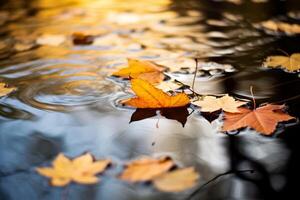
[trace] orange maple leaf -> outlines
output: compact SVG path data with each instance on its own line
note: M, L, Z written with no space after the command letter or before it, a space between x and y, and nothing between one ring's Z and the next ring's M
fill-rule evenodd
M225 112L225 119L222 131L230 131L249 126L264 135L271 135L275 130L278 123L279 122L287 121L295 118L283 112L284 105L275 105L267 104L267 105L260 107L256 109L252 110L245 108L239 108L239 113L231 113Z
M165 70L164 68L152 62L148 61L142 61L134 59L128 59L128 67L122 68L118 71L113 73L112 75L115 76L126 78L137 78L141 79L146 80L152 83L158 83L162 81L163 81L164 77L163 71Z
M122 102L126 105L138 108L162 108L181 107L186 105L190 103L190 101L188 97L185 93L179 93L173 96L171 96L161 90L157 88L156 88L148 82L144 80L140 79L132 79L131 81L131 85L132 89L137 96L133 98L126 100Z

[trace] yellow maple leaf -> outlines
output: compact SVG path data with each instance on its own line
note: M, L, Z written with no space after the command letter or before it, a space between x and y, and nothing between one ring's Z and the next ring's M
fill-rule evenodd
M71 160L63 155L64 154L59 154L53 162L53 167L44 167L36 168L37 172L42 175L51 178L51 184L54 186L66 186L72 181L82 184L92 184L98 182L99 180L95 175L104 171L108 167L111 162L110 160L100 160L94 162L91 154L88 153L78 157L73 160Z
M191 104L193 104L201 107L201 111L204 112L213 112L221 109L227 112L234 113L235 113L239 112L238 107L239 107L247 103L248 102L238 101L236 100L232 97L228 95L226 95L220 98L217 98L213 96L205 96L203 100L196 101Z
M8 88L5 83L1 83L0 81L0 97L4 96L10 93L16 89L17 88L12 87Z
M166 192L180 192L191 188L196 185L198 178L199 180L199 175L192 166L188 168L179 169L169 172L165 173L155 178L153 182L155 187L160 190Z
M128 67L122 68L111 75L116 76L117 76L125 78L137 78L141 79L146 80L152 83L158 83L164 80L164 73L163 75L164 68L155 64L155 63L148 61L142 61L134 59L128 59Z
M292 72L300 70L300 53L296 53L289 56L271 56L267 58L263 65L263 66L272 68L276 68L280 67L285 69L289 71L290 72Z
M127 164L126 168L119 177L120 179L131 182L138 182L149 181L153 179L155 177L169 170L175 165L173 161L169 158L167 157L157 158L159 159L145 157L140 159L131 162L131 163Z
M162 108L181 107L186 105L190 103L188 96L184 93L179 93L173 96L171 96L161 90L157 88L156 88L148 82L144 80L140 79L132 79L131 81L131 85L132 89L137 96L137 97L126 100L122 102L123 104L138 108Z

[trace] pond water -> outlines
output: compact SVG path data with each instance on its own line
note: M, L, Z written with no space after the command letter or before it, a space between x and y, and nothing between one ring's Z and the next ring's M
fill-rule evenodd
M108 76L121 65L126 65L127 58L147 59L169 67L168 75L186 84L191 84L195 67L194 57L206 62L214 62L233 65L233 71L212 70L198 73L195 84L195 92L202 94L229 94L236 97L251 100L250 86L252 85L257 104L268 102L288 105L288 114L300 118L300 83L299 74L263 68L262 63L267 56L274 55L281 55L299 52L300 36L266 31L254 25L268 19L300 23L300 5L299 1L268 1L261 4L246 0L241 5L223 1L165 0L145 0L141 1L125 0L70 0L62 1L48 0L0 2L0 81L17 90L0 99L0 200L74 199L131 199L281 199L298 191L295 185L298 168L297 163L299 156L299 125L295 122L280 124L274 136L266 137L250 129L244 129L236 135L227 135L219 131L222 120L218 119L210 123L196 110L189 109L172 113L170 119L160 116L147 118L147 113L138 113L143 120L129 122L135 110L122 107L118 104L119 100L129 97L128 83ZM146 184L129 184L119 180L114 176L122 171L122 164L144 155L155 156L170 155L179 166L195 166L201 175L198 186L181 193L163 193ZM107 171L103 176L100 183L90 186L71 184L67 189L50 186L47 179L35 173L35 166L49 165L60 151L70 157L76 157L86 152L91 152L97 159L110 158L117 164ZM71 36L75 31L95 35L93 45L73 45ZM61 35L63 42L59 45L36 45L35 40L45 34ZM234 172L218 178L204 186L203 185L217 176L230 171ZM177 119L187 117L184 127ZM252 169L253 173L237 171Z

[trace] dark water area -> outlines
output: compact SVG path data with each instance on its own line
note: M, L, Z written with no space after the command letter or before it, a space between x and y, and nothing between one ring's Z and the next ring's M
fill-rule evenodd
M299 0L283 1L270 0L264 3L256 3L246 0L241 5L222 1L168 0L143 1L123 0L70 0L62 1L46 0L26 1L18 0L14 1L0 1L0 81L11 87L16 87L15 91L6 96L0 97L0 200L81 199L107 199L111 200L158 199L297 199L298 194L299 156L300 127L297 121L280 123L273 136L264 136L251 129L242 129L238 134L228 135L221 132L222 118L209 122L199 111L184 107L180 110L161 110L159 115L153 110L136 110L123 107L117 103L121 100L130 96L128 83L108 77L121 65L125 65L127 58L147 59L169 67L168 75L185 84L191 85L195 68L194 58L207 62L213 62L232 65L235 70L231 71L214 70L198 73L195 84L195 91L200 94L229 94L237 98L252 100L250 88L252 85L256 104L269 103L286 104L288 113L300 119L300 73L288 73L281 69L266 69L261 65L268 56L291 54L299 52L300 36L276 33L259 28L254 24L267 20L276 20L300 24L300 4ZM171 156L179 166L195 166L201 176L198 185L192 189L179 193L163 193L146 184L129 184L115 178L122 170L121 166L129 160L138 158L144 155L154 156L165 155ZM86 152L90 152L98 159L111 158L116 164L101 176L101 182L91 186L72 184L66 189L50 186L48 180L35 172L36 167L49 165L60 151L70 157L76 157ZM97 36L92 45L72 45L71 36L73 32L86 32ZM43 34L63 35L64 39L61 45L41 45L34 42ZM253 172L243 172L243 170L253 170Z

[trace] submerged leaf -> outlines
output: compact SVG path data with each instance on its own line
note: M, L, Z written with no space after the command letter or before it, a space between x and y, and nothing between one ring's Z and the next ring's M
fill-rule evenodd
M235 113L240 111L237 108L241 106L246 104L248 102L238 101L236 100L232 97L228 95L226 95L220 98L219 98L212 96L205 96L203 100L199 100L191 103L193 104L201 107L201 111L204 112L214 112L222 109L223 110L227 112Z
M160 190L166 192L180 192L191 188L194 187L197 182L198 178L199 180L199 175L192 166L188 168L179 169L160 175L159 177L155 178L153 182L155 187Z
M109 160L105 160L93 161L93 158L91 154L88 153L78 157L73 160L71 160L63 155L64 154L59 154L53 162L53 167L46 167L36 168L37 172L42 175L51 178L51 184L54 186L65 186L72 181L82 184L93 184L98 182L99 180L95 175L102 172L110 165L111 161Z
M123 103L129 106L135 107L138 108L163 108L180 107L185 106L190 103L188 96L184 93L179 93L173 96L171 96L161 90L156 88L148 82L140 79L132 79L131 82L132 90L136 93L137 97L126 100Z
M245 108L239 108L239 113L229 113L225 112L225 119L224 124L222 130L225 131L229 131L236 130L240 128L246 127L248 126L265 135L271 135L275 131L277 123L290 120L295 118L283 112L284 105L274 105L268 104L259 108L252 110Z
M126 181L133 182L143 182L152 180L159 175L160 175L168 171L175 165L173 161L169 158L168 157L165 157L156 159L152 158L143 158L133 161L127 165L126 169L123 171L119 178Z
M292 72L300 70L300 53L296 53L289 56L271 56L267 58L263 65L266 67L275 68L276 68L280 67L285 69L290 72Z

